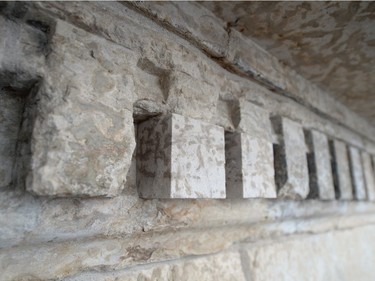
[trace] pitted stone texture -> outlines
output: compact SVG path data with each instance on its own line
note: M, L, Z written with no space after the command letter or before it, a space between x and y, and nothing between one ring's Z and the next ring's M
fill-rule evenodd
M333 140L332 144L332 148L334 156L335 169L336 177L336 181L337 188L339 192L339 200L349 200L353 199L353 191L351 179L351 174L349 161L347 147L345 143L341 141L337 140Z
M312 184L310 181L310 188L317 188L319 198L325 200L330 200L335 199L335 194L331 163L331 158L329 148L329 144L327 136L324 134L315 130L311 130L308 134L309 141L313 150L312 154L314 159L311 164L315 166L312 171L309 172L314 174L309 179L314 179Z
M263 139L254 137L244 133L226 133L225 137L226 163L226 189L228 198L276 198L276 192L274 167L273 146L271 142Z
M131 4L148 13L150 13L160 21L176 28L186 36L199 43L208 51L213 53L213 55L221 57L225 55L227 46L228 36L224 23L203 7L195 3L190 2L188 3L182 1L180 2L132 2Z
M309 177L307 163L307 158L306 154L307 150L303 129L298 123L287 118L281 117L276 117L272 120L274 121L275 130L281 135L280 144L276 146L275 153L275 162L276 182L278 190L278 196L286 198L299 199L305 199L309 193Z
M39 195L68 196L114 196L119 194L123 189L135 144L132 111L132 104L134 89L131 76L127 75L126 67L132 62L132 56L125 48L111 43L62 21L56 20L55 32L51 38L51 47L53 51L48 57L48 63L46 67L46 73L39 91L39 110L34 126L31 147L33 152L32 161L32 169L26 180L26 186L29 191Z
M351 171L352 179L354 190L354 198L358 200L365 200L367 196L366 193L366 185L363 171L361 155L360 151L357 148L350 146L349 149L350 162L351 166Z
M239 112L234 112L236 118L239 118L237 129L240 131L257 138L262 138L262 139L272 141L272 127L270 119L269 112L268 111L253 103L241 99L239 102Z
M168 86L169 87L168 94L167 103L173 113L175 113L197 119L203 120L209 122L214 118L216 111L219 96L219 92L216 88L204 81L200 81L193 77L185 73L176 71L170 74Z
M145 267L136 268L125 271L116 271L109 273L94 273L83 273L76 276L64 279L64 280L69 281L103 280L110 281L159 281L163 280L178 281L190 281L194 280L215 281L219 280L222 281L245 281L247 280L241 266L241 261L240 254L236 252L224 252L210 256L196 257L190 259L173 261L166 263L162 263Z
M362 152L362 162L364 174L365 181L366 183L366 187L368 199L372 201L375 201L375 181L374 168L373 170L371 155L365 152Z
M140 196L144 198L225 198L225 177L224 130L220 127L201 121L175 114L158 118L153 118L138 125L137 178L137 182Z

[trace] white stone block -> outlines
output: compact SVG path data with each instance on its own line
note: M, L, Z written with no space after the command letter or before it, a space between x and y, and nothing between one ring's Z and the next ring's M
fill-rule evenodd
M274 167L273 146L272 142L259 138L254 137L244 133L226 133L226 170L227 198L276 198L276 189L274 177Z
M281 135L280 144L276 146L275 153L275 162L276 182L278 189L278 196L286 198L297 199L305 199L309 193L309 178L307 162L307 148L302 127L296 122L284 117L277 117L273 119L276 131Z
M362 164L361 155L358 149L354 147L350 146L349 148L349 152L351 168L352 178L354 189L354 195L355 199L360 200L364 200L367 198L365 182Z
M335 199L335 193L332 172L331 157L329 149L329 144L328 139L325 134L322 133L315 130L311 130L308 134L309 143L312 150L311 154L310 167L310 195L314 189L318 198L325 200L331 200Z
M374 170L371 162L372 162L371 156L367 153L366 152L362 152L362 160L364 175L366 184L368 199L372 201L375 201L375 181Z
M339 200L349 200L353 199L353 191L351 179L351 175L349 161L347 148L344 142L338 140L334 140L332 144L333 146L332 148L334 156L335 169L335 173L337 188L339 191Z
M201 121L175 114L162 117L156 117L138 124L137 181L139 193L142 198L225 198L225 167L224 134L223 128Z

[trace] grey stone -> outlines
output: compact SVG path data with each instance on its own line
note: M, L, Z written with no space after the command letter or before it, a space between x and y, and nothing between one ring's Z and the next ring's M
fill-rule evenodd
M340 200L349 200L353 199L353 191L351 179L351 174L349 161L347 147L345 143L341 141L337 140L332 140L332 149L334 156L334 162L335 172L336 188L338 191L338 196Z
M38 106L39 110L33 128L31 147L33 153L31 169L26 179L26 188L34 194L56 196L116 196L123 190L135 145L132 110L132 104L134 92L134 86L131 78L122 71L122 65L128 62L127 51L122 47L105 41L65 22L57 20L54 31L50 41L53 51L48 57L45 76L37 94L40 99ZM116 64L108 64L105 56L117 57ZM90 49L95 49L94 57L90 53Z
M374 168L373 170L371 155L365 152L362 152L361 157L362 155L362 162L364 174L364 176L366 184L367 195L369 200L371 201L375 201L375 183Z
M241 99L239 102L239 111L233 114L239 115L234 117L239 119L238 120L237 130L243 132L247 133L247 134L257 138L261 138L265 140L272 141L272 127L270 119L269 112L259 106L245 100Z
M138 143L137 160L137 183L141 197L146 198L225 198L225 177L224 130L220 127L201 121L175 114L158 118L153 118L139 124L137 134Z
M360 151L356 148L352 146L349 146L349 153L351 168L351 173L354 191L354 198L358 200L364 200L367 198L366 191L366 185L363 171L361 155Z
M261 138L254 137L245 133L226 133L225 137L226 161L226 189L228 198L276 198L276 193L273 150L272 142Z
M182 1L180 2L162 2L158 3L144 2L133 2L130 4L134 5L143 11L151 14L161 23L174 28L202 46L203 48L217 56L221 57L225 56L228 38L228 34L225 28L225 24L216 17L207 9L195 3L186 3Z
M205 81L200 81L193 77L185 73L175 71L170 74L168 85L168 95L167 102L172 112L189 117L202 120L209 122L215 117L219 94L217 89Z
M273 120L275 130L280 136L280 143L275 148L275 162L276 182L278 190L278 197L297 199L305 199L309 193L309 177L307 163L307 149L303 130L301 125L287 118L281 117L275 117Z
M328 139L326 135L320 132L315 130L311 130L306 134L311 151L309 158L310 174L310 195L312 192L316 192L318 197L323 200L331 200L335 199L335 194L334 183L332 173L331 158Z

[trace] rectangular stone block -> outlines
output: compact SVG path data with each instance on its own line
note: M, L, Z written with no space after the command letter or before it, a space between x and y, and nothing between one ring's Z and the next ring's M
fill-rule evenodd
M362 152L362 158L363 170L366 184L368 199L372 201L375 201L375 179L371 156L367 153L366 152Z
M281 117L273 117L273 122L275 130L280 136L279 144L275 146L275 161L276 183L278 190L278 196L286 198L297 199L305 199L309 193L309 178L307 162L307 149L303 129L298 123L287 118Z
M351 167L351 171L352 181L354 188L354 198L358 200L364 200L367 198L365 182L362 164L362 161L360 152L357 148L350 146L349 149L349 155Z
M307 141L310 147L309 161L310 179L310 193L309 197L314 198L319 198L325 200L330 200L335 199L335 192L333 178L332 173L331 158L328 139L325 134L322 133L315 130L311 130L306 133Z
M274 177L274 167L273 146L272 142L259 138L254 137L244 133L226 133L225 138L226 168L226 190L228 198L276 198L276 189Z
M338 194L338 198L341 200L349 200L353 199L353 191L351 179L351 175L348 154L347 147L345 143L341 141L337 140L333 140L331 144L331 148L333 156L334 170L334 175L335 183Z
M142 198L225 198L225 167L224 134L223 128L201 121L175 114L171 114L167 116L153 118L139 124L137 138L138 142L137 161L137 181L139 193Z

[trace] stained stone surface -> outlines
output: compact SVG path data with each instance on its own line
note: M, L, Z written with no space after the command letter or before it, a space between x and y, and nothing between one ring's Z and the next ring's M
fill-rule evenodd
M32 171L26 179L26 186L29 191L39 195L72 196L114 196L119 194L123 188L135 145L134 132L133 126L128 126L133 122L131 101L134 93L134 86L129 76L123 71L128 54L125 49L113 44L109 44L98 37L77 29L73 26L63 21L57 20L51 42L54 51L50 54L45 77L37 95L41 96L40 105L43 109L38 115L34 124L32 146L33 154ZM76 51L83 47L93 50L84 53ZM116 62L109 62L106 56L117 57Z
M195 200L162 199L146 200L138 197L136 181L136 155L132 154L135 145L132 115L140 122L154 116L178 111L184 115L235 130L238 123L233 122L234 111L228 110L224 113L223 104L243 99L257 104L272 114L295 120L305 128L314 128L374 155L374 134L370 127L349 110L288 68L282 68L251 80L251 73L228 71L239 68L230 61L212 56L212 44L220 43L217 55L225 56L228 41L227 35L235 37L223 21L218 29L225 37L215 36L217 18L201 9L196 13L193 5L183 3L184 9L176 9L179 20L168 26L168 21L175 18L173 13L164 12L163 23L150 16L144 16L127 2L0 2L0 14L6 6L19 6L12 13L17 16L0 25L0 71L11 70L18 77L40 81L36 107L38 117L30 139L33 145L35 172L39 173L44 160L49 168L45 181L37 181L34 187L47 196L39 196L23 190L0 189L0 280L116 280L163 280L169 278L195 280L290 280L290 276L297 280L346 280L373 280L375 204L364 201L329 201L313 200L297 201L280 198L276 200L255 199ZM111 155L122 164L117 175L106 178L114 184L108 189L97 183L96 178L108 163L95 163L102 154ZM253 68L267 70L275 69L267 53L257 49L241 63L260 62ZM275 78L289 89L288 96L277 90L273 93L266 85ZM242 53L249 52L250 45L239 39L231 48L240 48ZM209 33L211 38L209 44L201 44L200 39ZM70 193L55 192L61 187ZM85 178L86 163L90 172ZM51 198L62 194L68 198ZM78 163L81 156L89 159ZM90 185L80 185L81 179ZM200 15L199 19L191 20L195 15ZM222 102L216 105L216 96Z
M337 188L339 192L339 200L349 200L353 199L353 191L351 177L350 165L348 155L347 147L345 143L341 141L337 140L333 140L332 145L332 149L334 153L335 168L336 174L336 180Z
M256 138L260 138L265 140L272 141L272 126L269 112L260 106L248 101L241 99L239 102L239 110L234 113L235 117L238 121L237 130L245 133L251 136Z
M280 135L280 144L275 147L275 162L276 182L278 190L278 196L284 198L302 199L306 198L309 193L309 177L307 163L307 149L303 130L301 125L296 122L284 117L273 117L273 122L275 129Z
M175 114L171 114L165 117L153 118L138 125L138 141L137 166L138 186L141 197L146 198L225 198L225 172L224 167L225 163L224 146L224 130L220 127L201 121Z
M206 82L197 81L193 76L180 72L172 72L168 78L168 95L167 102L172 112L189 117L199 119L207 122L211 122L216 112L217 103L219 95L219 91L214 87Z
M365 152L362 152L361 157L362 155L362 162L364 175L368 199L372 201L375 201L375 172L373 168L372 163L371 155Z
M302 2L298 1L271 3L260 1L253 2L237 1L226 2L212 1L205 1L201 3L244 37L249 38L268 52L275 56L278 60L294 69L306 78L332 94L348 106L364 117L374 125L374 114L375 99L373 93L375 82L371 73L375 73L375 63L374 32L375 24L373 18L374 8L371 2L325 2L321 1L313 2ZM245 58L250 57L254 62L259 58L245 55ZM251 54L252 50L248 49L247 53ZM272 68L270 74L274 74ZM260 68L267 68L267 65Z
M158 281L162 280L179 281L186 281L197 280L214 281L218 280L227 281L247 281L246 273L241 268L241 257L239 253L232 251L234 252L225 252L210 256L197 257L190 259L159 264L152 267L136 269L130 271L106 273L99 274L91 273L85 273L66 279L66 281L73 281L96 280L99 278L100 280L113 281L121 280L122 281Z
M308 133L309 142L311 143L312 155L313 159L311 160L312 170L310 170L310 184L310 189L317 189L318 197L323 200L331 200L335 199L335 194L331 163L331 157L329 149L329 144L328 139L326 135L316 130L313 130Z
M275 175L274 169L273 146L271 142L264 139L254 137L245 133L226 133L225 137L226 141L225 145L226 151L226 174L227 198L276 198L276 189L274 177Z
M349 147L349 152L351 168L351 173L354 191L354 198L358 200L365 200L367 197L366 190L366 186L363 169L362 162L361 152L356 148L352 146Z

